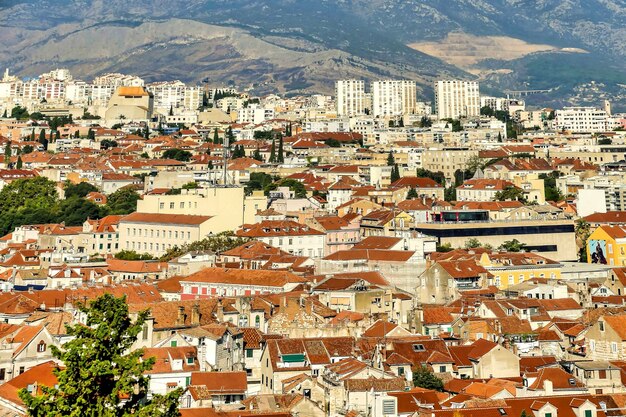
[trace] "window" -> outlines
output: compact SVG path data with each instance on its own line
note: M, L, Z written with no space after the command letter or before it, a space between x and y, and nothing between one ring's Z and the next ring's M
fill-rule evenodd
M170 204L170 209L174 209L175 208L175 204L176 203L172 202Z
M187 360L187 364L192 365L194 364L194 357L188 357Z
M546 413L545 412L544 417L552 417L552 413Z
M439 368L439 372L442 373L446 372L446 366L444 365L440 365Z
M603 321L599 321L598 323L599 327L599 330L603 332L605 330L604 326L604 322Z
M25 367L23 366L22 365L19 369L19 374L21 374L25 372Z
M176 340L172 340L170 343L170 347L177 347L177 342Z
M592 417L592 410L585 410L584 417Z
M253 351L254 353L253 349L246 349L246 357L248 358L252 358L253 356Z
M46 344L42 341L41 340L37 346L37 352L41 353L46 351Z
M611 352L613 353L617 353L618 347L617 348L617 343L615 342L611 342Z
M402 376L403 374L404 376L404 367L400 366L402 367L398 367L398 375Z

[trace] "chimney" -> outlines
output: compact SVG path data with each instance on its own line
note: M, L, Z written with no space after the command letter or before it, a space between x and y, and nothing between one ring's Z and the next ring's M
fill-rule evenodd
M216 317L219 322L223 322L224 318L224 310L222 302L222 297L218 298L217 306Z
M552 395L553 393L553 385L552 381L548 380L545 380L543 384L544 391L544 395Z
M184 325L185 321L185 307L183 306L179 306L178 309L177 325L181 325L180 326Z
M192 307L191 318L191 324L192 326L196 326L200 324L200 320L201 316L200 312L199 305L198 303L194 303Z

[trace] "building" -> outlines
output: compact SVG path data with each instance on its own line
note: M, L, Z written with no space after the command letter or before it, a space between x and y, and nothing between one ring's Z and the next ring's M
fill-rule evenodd
M558 130L563 130L575 133L586 133L603 132L613 130L617 125L613 126L612 120L605 110L598 109L593 107L565 107L555 112L555 128Z
M117 121L122 119L125 121L143 121L148 120L152 117L154 100L153 94L149 92L143 87L118 87L114 94L108 102L108 107L105 114L106 121Z
M150 254L154 256L161 256L170 249L201 240L209 235L211 231L210 220L213 218L209 216L189 215L144 213L135 212L121 219L118 226L121 249Z
M587 240L587 257L588 263L593 263L617 266L626 266L626 228L619 226L604 225L599 227L593 231Z
M372 102L372 115L376 117L391 117L414 113L416 108L416 85L415 81L401 80L382 80L372 82L371 86Z
M462 117L474 117L480 115L480 101L479 84L475 81L447 80L435 81L434 89L435 93L435 108L439 119L451 118L452 119L458 119Z
M365 82L362 80L356 80L338 80L335 84L337 113L338 116L348 116L350 117L364 115L365 113Z
M236 232L237 236L256 239L265 243L271 246L275 246L294 255L316 258L320 258L324 256L325 244L326 237L325 233L303 224L289 220L264 220L255 224L243 224L241 229Z

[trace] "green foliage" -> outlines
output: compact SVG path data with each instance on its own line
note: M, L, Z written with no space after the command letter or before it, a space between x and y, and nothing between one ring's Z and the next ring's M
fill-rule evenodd
M394 151L390 151L387 158L387 166L393 166L396 164L395 159L393 152Z
M459 132L463 130L463 128L460 120L456 119L446 118L448 119L442 119L449 123L453 132Z
M271 145L269 161L271 163L276 163L276 153L275 144L275 140L272 140L272 145Z
M121 215L129 214L136 211L137 207L137 202L140 198L139 194L130 188L125 187L116 191L108 196L106 205L110 214Z
M198 185L194 180L183 185L182 188L183 189L189 190L190 189L198 189L199 187Z
M7 141L4 152L4 161L7 166L10 162L11 157L12 153L11 146L11 141Z
M219 133L217 127L216 127L214 131L213 139L213 143L216 144L221 144L222 142L222 141L219 136Z
M439 391L443 391L443 381L432 373L427 367L422 365L415 370L413 374L413 383L415 387L419 387Z
M558 188L556 184L556 179L562 174L558 171L554 171L549 174L540 174L539 178L544 180L545 198L548 201L555 201L555 202L564 200L564 197Z
M101 141L100 144L101 149L105 150L113 147L117 147L118 145L117 141L113 140L105 139Z
M520 252L525 249L526 245L527 244L521 242L516 239L511 240L503 242L503 243L499 248L499 249L504 250L508 252Z
M464 247L466 249L470 249L482 247L482 245L480 241L478 239L474 238L469 238L471 239L466 240Z
M32 153L34 149L33 146L29 145L27 145L22 148L22 154L27 154Z
M418 168L416 171L416 176L418 177L425 178L429 178L440 184L445 186L446 182L445 175L442 171L434 172L422 168Z
M325 141L325 144L333 148L337 148L341 147L341 142L340 142L337 140L332 138Z
M83 224L86 219L98 219L104 217L106 214L106 208L97 205L91 201L81 198L77 196L73 196L59 202L58 204L56 217L60 223L62 220L66 226L78 226Z
M447 243L441 244L437 244L436 247L436 252L443 253L449 252L453 250L452 246L448 241Z
M264 162L262 155L261 154L258 145L253 155L253 159L258 160L256 161Z
M71 340L65 343L61 349L51 346L53 356L64 364L64 368L56 368L55 373L59 384L54 387L41 387L42 395L35 397L25 389L20 390L18 395L25 405L29 415L34 417L55 416L145 417L151 416L162 417L171 417L178 416L178 401L183 390L175 390L164 396L154 395L148 400L149 377L145 373L153 368L155 358L142 358L143 350L130 350L143 328L149 314L148 310L140 312L134 322L130 317L125 297L117 298L109 294L105 294L87 305L79 304L79 309L86 317L85 324L67 325L67 333Z
M95 140L95 132L94 130L90 128L88 131L87 138L91 140Z
M54 182L51 181L44 177L37 177L28 179L20 179L13 181L5 186L0 192L0 213L24 209L47 208L52 207L56 202L58 197Z
M277 154L276 158L276 162L279 163L284 163L284 154L283 143L283 139L282 135L279 135L279 141Z
M305 187L302 183L294 179L289 178L285 178L273 183L268 186L264 188L266 196L271 191L275 190L279 187L289 187L290 190L294 192L296 198L306 198L307 194Z
M117 259L130 261L143 260L154 260L155 258L151 255L147 253L140 254L135 251L131 250L123 250L113 255Z
M611 145L612 143L612 139L604 137L599 139L598 138L598 142L597 140L598 145Z
M432 126L432 121L429 117L425 116L423 116L420 121L419 123L419 127L426 128L428 128Z
M204 251L209 250L218 253L229 250L248 242L250 239L235 236L233 232L229 231L207 237L202 240L170 249L161 257L161 261L169 261L175 258L183 255L191 251Z
M29 118L29 113L25 107L17 106L15 106L11 111L11 118L14 118L20 120L25 120Z
M184 150L182 150L177 148L167 149L164 153L163 151L162 157L165 159L174 159L180 161L188 162L191 158L192 156L191 152Z
M390 180L392 184L393 183L398 180L400 179L400 174L398 164L394 164L392 168Z
M64 193L66 198L70 198L76 196L82 198L86 196L91 192L95 192L98 191L98 188L91 184L87 182L83 182L76 184L67 181L64 186Z
M253 134L254 139L261 140L270 140L274 138L274 132L270 130L271 131L254 131L254 136Z
M22 169L23 165L23 162L21 158L21 155L19 155L16 164L16 168L18 169Z
M515 186L506 186L503 190L496 193L494 198L498 201L519 201L523 203L528 203L525 196L523 190Z
M258 190L263 190L270 186L275 180L271 175L261 172L254 172L250 174L250 180L246 184L245 190L248 195L252 193L253 191Z
M410 188L410 189L407 194L406 199L409 200L418 198L418 196L417 192L415 188Z
M101 119L101 117L90 113L85 109L82 118L84 120L96 120Z
M457 197L456 187L452 186L444 189L444 200L449 202L452 201L456 201Z

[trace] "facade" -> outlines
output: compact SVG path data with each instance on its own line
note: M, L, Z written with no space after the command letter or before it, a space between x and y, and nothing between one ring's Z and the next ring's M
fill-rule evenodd
M605 110L597 109L593 107L566 107L555 112L555 128L559 130L563 130L575 133L579 133L583 132L590 133L594 133L610 131L615 127L610 116Z
M452 119L458 119L462 117L474 117L480 115L480 101L479 84L475 81L447 80L436 81L434 86L435 94L435 109L439 119L451 118Z
M415 81L401 80L383 80L372 82L371 86L372 102L372 115L375 117L387 117L400 116L414 113L416 108L416 85Z
M362 80L351 80L338 80L335 85L336 93L337 116L347 116L351 117L356 116L360 116L365 114L365 82Z

